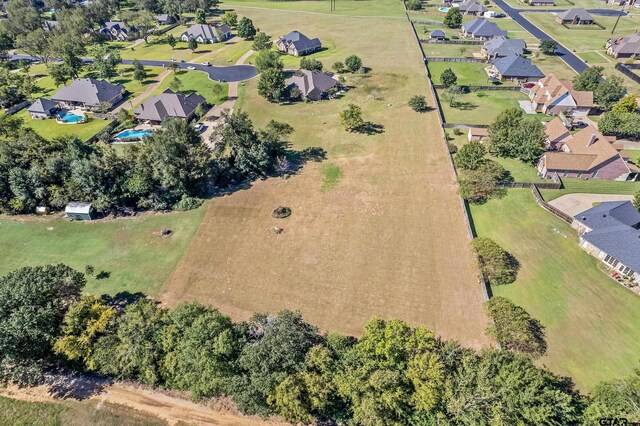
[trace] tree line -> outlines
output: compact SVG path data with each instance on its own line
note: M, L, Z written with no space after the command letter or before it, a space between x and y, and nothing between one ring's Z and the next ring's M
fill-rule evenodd
M124 154L118 154L110 145L85 143L74 137L64 137L48 141L29 129L17 129L0 144L0 211L13 214L33 213L39 205L61 210L69 201L91 201L98 211L129 209L187 209L200 204L198 199L213 189L277 173L276 166L286 161L290 154L286 138L294 130L288 124L272 121L264 129L255 130L246 113L239 112L229 116L216 134L216 149L212 150L202 143L200 136L190 124L178 119L166 120L161 129L138 144L126 145ZM8 120L0 121L0 127L5 128L9 125L21 125L13 116Z
M102 373L117 379L136 381L146 385L189 392L194 400L230 396L244 414L278 415L291 422L308 424L318 421L357 425L560 425L597 424L600 417L621 416L637 420L640 416L638 392L639 372L627 379L600 384L591 396L579 395L568 378L559 377L531 361L546 348L534 339L521 340L522 330L542 328L535 320L503 298L495 298L486 309L497 320L489 332L507 342L503 350L487 349L477 352L439 337L425 327L412 327L399 319L370 319L359 339L331 332L323 333L295 312L283 311L275 315L257 314L245 322L235 322L212 307L189 301L167 310L143 295L80 296L85 283L84 275L62 264L21 268L0 278L0 379L5 383L38 384L49 367L63 365L81 371Z

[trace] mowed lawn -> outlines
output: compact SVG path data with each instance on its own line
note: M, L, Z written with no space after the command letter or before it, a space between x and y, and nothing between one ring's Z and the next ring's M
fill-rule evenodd
M579 249L577 233L567 225L537 205L529 189L511 189L505 198L470 208L478 235L491 237L515 256L522 264L517 281L512 285L492 287L494 295L507 297L541 321L546 328L548 354L538 362L556 373L571 376L582 391L590 391L598 382L628 375L638 365L640 355L640 297L615 282L598 269L596 259Z
M449 68L457 75L457 85L461 86L470 85L493 85L489 80L488 76L485 69L489 64L476 62L465 62L461 63L455 62L429 62L428 67L434 83L437 84L442 84L440 78L440 77L444 70ZM496 85L514 85L510 82L503 82ZM479 50L479 46L466 46L471 49L476 48Z
M518 91L487 91L471 92L459 95L456 99L453 108L443 97L444 90L440 88L437 92L441 102L441 106L443 110L445 122L450 123L488 125L492 123L500 112L507 108L514 107L519 107L518 101L527 99L526 95Z
M145 214L135 218L91 222L70 222L66 219L50 217L46 218L0 216L0 245L3 249L3 254L0 258L0 275L20 267L56 263L65 263L83 272L88 264L93 265L97 274L103 270L109 274L108 278L101 279L89 278L85 292L99 294L114 294L125 291L145 293L154 296L160 292L166 279L184 252L197 228L205 209L201 208L193 211L164 214ZM162 238L157 232L164 228L173 230L171 236Z
M169 279L162 301L171 304L189 298L211 303L237 319L246 319L255 312L276 312L284 308L300 310L306 319L324 329L359 335L364 324L374 315L401 318L415 324L424 324L443 336L477 348L487 344L482 293L472 257L455 182L440 133L435 110L425 114L414 113L406 104L415 93L429 96L420 52L407 19L365 17L288 12L280 8L320 7L323 3L292 2L284 3L259 3L278 10L233 7L240 15L252 18L255 26L272 35L284 34L295 28L337 49L323 60L326 66L344 58L346 51L360 56L371 72L366 76L346 74L347 84L354 87L342 98L323 102L280 105L268 103L257 94L257 78L240 87L240 102L234 107L247 112L259 129L273 119L289 123L296 129L290 138L294 151L317 146L326 151L326 161L305 163L300 171L287 179L275 178L257 182L232 194L211 200L194 240ZM382 127L383 133L369 135L346 132L339 123L339 112L351 102L362 107L364 119ZM343 3L365 14L385 4L391 17L402 15L400 2L360 2L338 3L338 12ZM272 219L271 212L278 206L290 206L293 215L285 219ZM274 233L274 227L284 228L281 234Z
M210 105L218 104L227 99L228 93L228 83L213 82L205 72L191 70L186 72L181 70L175 75L181 81L180 91L186 94L196 92L205 98ZM169 74L152 94L155 95L161 93L170 87L171 82L175 76Z
M564 188L560 190L540 190L547 201L554 199L566 194L574 193L616 194L627 195L633 195L640 190L640 182L621 182L601 180L591 180L562 178Z
M75 136L84 141L86 141L108 125L112 121L94 118L92 114L87 114L87 120L85 123L71 124L58 124L54 118L44 120L32 119L26 108L15 115L23 119L24 123L24 127L28 127L32 129L41 136L49 140L61 137Z

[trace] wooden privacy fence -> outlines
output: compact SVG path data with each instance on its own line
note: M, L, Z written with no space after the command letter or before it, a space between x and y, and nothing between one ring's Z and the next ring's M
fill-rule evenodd
M449 40L427 39L419 39L420 43L437 44L442 44L465 45L483 45L484 43L483 41L473 40L453 40L447 39Z
M558 209L546 202L539 191L538 184L531 184L531 190L537 203L542 207L560 219L569 224L573 223L573 217L570 216Z
M429 20L414 20L416 21L411 21L415 26L415 24L422 25L429 25L444 26L444 24L442 22Z
M463 58L459 58L437 57L427 57L426 56L425 61L430 62L447 62L464 63L462 62L469 63L481 63L486 62L482 59L476 58L471 58L467 57Z
M640 68L640 64L639 63L637 67L635 66L632 67L631 65L637 65L635 64L628 64L616 63L615 68L617 70L637 83L640 84L640 76L637 74L631 71L631 69L635 69Z
M469 90L474 91L518 91L520 90L519 86L476 86L478 85L472 86L462 85L459 87L463 87ZM434 86L437 90L446 89L446 86L439 84Z

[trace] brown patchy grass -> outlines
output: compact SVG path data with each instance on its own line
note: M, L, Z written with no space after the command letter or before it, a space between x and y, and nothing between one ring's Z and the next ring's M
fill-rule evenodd
M257 96L255 78L243 88L242 108L248 112L257 126L263 126L271 118L291 123L296 130L291 140L296 150L318 145L328 151L325 163L308 163L301 172L287 179L271 179L254 183L250 188L210 201L200 226L190 246L168 280L163 299L169 305L188 298L210 302L236 319L245 319L257 311L274 312L284 308L300 310L307 320L325 329L358 335L371 316L398 317L416 324L424 324L445 337L455 339L476 348L488 344L484 332L487 320L482 310L482 294L468 240L454 177L438 127L436 112L417 114L405 105L412 94L428 94L424 69L408 21L397 19L327 16L304 13L237 8L238 13L251 17L258 28L276 36L296 27L311 37L319 36L326 46L340 46L335 52L325 50L322 57L326 68L350 53L358 54L373 71L369 76L347 76L348 82L356 87L342 99L318 103L283 106L271 105ZM338 114L349 102L362 106L365 120L385 126L383 134L369 135L347 133L340 127ZM328 162L340 168L339 178L330 186L324 185ZM288 219L272 219L272 209L280 205L291 207L293 213ZM285 228L282 234L273 233L273 226Z

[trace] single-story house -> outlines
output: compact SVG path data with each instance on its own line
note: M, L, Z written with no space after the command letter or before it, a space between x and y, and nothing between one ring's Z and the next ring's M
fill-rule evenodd
M446 40L446 36L444 32L441 30L435 30L430 33L429 38L432 40Z
M478 18L462 25L461 30L461 34L463 37L483 40L488 40L495 37L507 37L507 32L499 28L498 25L483 18Z
M572 225L576 229L580 232L580 247L593 256L605 263L614 273L630 279L640 285L640 214L630 201L611 201L602 203L575 216Z
M140 105L134 112L134 116L140 121L148 121L154 124L159 124L168 118L180 118L186 121L192 120L199 105L206 103L205 98L193 92L187 96L182 93L175 93L169 89L165 91L157 96L152 96Z
M109 21L104 24L100 29L100 33L107 39L111 41L127 41L134 31L126 24L123 22Z
M529 92L529 96L532 109L538 112L551 115L556 115L560 113L573 117L584 117L588 115L594 106L593 92L589 91L578 91L573 89L573 85L571 81L558 80L552 73L538 81L537 85L532 88Z
M470 127L468 131L468 140L469 142L476 141L481 142L489 136L488 128L474 127Z
M42 25L42 27L45 31L50 32L59 27L59 22L54 20L43 20Z
M52 96L52 100L58 102L63 106L70 107L80 107L90 109L97 107L101 103L106 102L113 106L123 98L124 86L112 84L104 80L98 80L91 78L82 78L74 80L70 85L61 88Z
M303 56L312 53L321 49L322 45L318 38L310 39L298 31L294 30L288 34L277 39L275 44L280 52L296 56Z
M489 72L490 76L491 77L501 81L510 80L522 83L523 82L537 81L545 75L541 71L536 65L532 64L530 59L516 55L512 55L504 57L499 57L490 61L491 65Z
M188 28L181 36L181 41L188 42L191 38L195 39L198 43L207 44L215 43L225 41L231 37L231 30L228 25L224 24L217 26L206 24L195 24Z
M462 15L467 15L482 16L488 9L484 6L479 3L475 0L468 0L458 4L457 8L458 7Z
M624 181L637 179L639 170L634 164L627 162L613 146L610 139L604 136L594 127L589 125L562 142L560 151L548 152L541 157L538 163L538 175L544 178L549 178L555 173L562 177Z
M499 57L504 57L514 55L523 55L526 49L526 44L524 40L516 39L508 39L503 36L500 36L487 40L481 48L481 53L488 59L495 59Z
M159 14L157 15L156 16L156 21L158 25L169 25L175 23L175 20L173 16L168 14Z
M640 56L640 33L636 33L629 36L617 38L612 38L608 40L605 46L609 55L615 58L630 58Z
M589 25L595 22L594 18L583 8L576 8L565 11L556 13L556 22L561 24L580 25Z
M68 219L72 221L75 220L92 220L95 212L93 208L92 203L82 202L70 202L65 208L65 214Z
M555 6L555 0L530 0L529 3L529 5L534 6Z
M331 90L339 87L340 85L333 75L329 73L316 70L297 70L292 77L286 80L286 84L288 87L295 86L300 90L302 99L320 100L326 97Z
M33 119L44 119L51 118L55 113L58 108L57 103L51 100L44 98L40 98L35 101L29 106L28 111L30 115Z
M564 142L571 138L572 136L566 125L560 118L557 117L552 120L546 123L544 127L545 136L547 149L555 151L557 150L561 150Z

